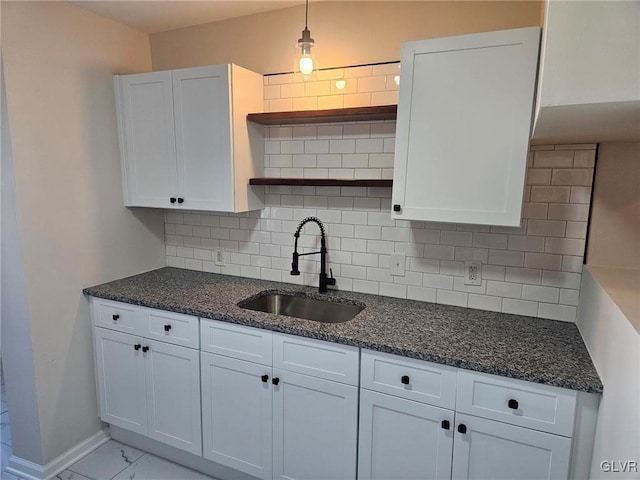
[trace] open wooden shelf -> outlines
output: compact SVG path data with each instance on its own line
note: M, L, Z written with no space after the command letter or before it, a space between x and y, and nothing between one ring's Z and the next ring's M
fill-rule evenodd
M321 178L317 179L313 178L269 178L264 177L260 178L251 178L249 184L252 185L282 185L305 186L347 186L370 187L392 187L393 180L389 179L329 179Z
M247 115L247 120L264 125L284 125L314 123L344 122L353 121L395 120L397 115L397 105L387 105L383 106L360 107L318 110L292 111L281 112L259 113L252 113Z

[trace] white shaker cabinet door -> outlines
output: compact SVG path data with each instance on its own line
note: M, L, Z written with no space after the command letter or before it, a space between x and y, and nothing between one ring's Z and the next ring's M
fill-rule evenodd
M518 226L520 221L535 89L540 29L534 27L519 29L416 41L403 44L392 201L394 219Z
M115 76L118 123L122 163L125 206L159 207L161 208L173 206L169 198L178 196L173 103L171 71Z
M202 379L203 456L208 459L262 479L270 479L272 472L272 396L271 367L261 365L201 351Z
M571 449L571 439L569 438L462 414L457 414L456 419L455 445L453 459L453 479L458 480L552 480L567 479Z
M197 455L202 454L200 403L200 368L198 350L188 348L171 344L143 339L143 344L147 382L148 425L148 437Z
M99 394L100 412L100 418L106 422L132 431L143 435L147 435L147 417L145 367L142 349L142 338L102 328L95 328L96 368Z
M281 370L274 369L273 376L276 383L273 392L273 448L274 452L273 478L285 480L331 480L356 479L358 388L353 386Z
M453 443L454 412L445 409L362 389L360 396L360 409L358 477L361 480L387 480L391 479L414 480L437 480L450 478Z
M175 133L180 197L184 199L183 207L187 209L225 211L233 211L233 181L231 141L231 126L229 64L176 70L172 71L173 85L173 97L175 116Z

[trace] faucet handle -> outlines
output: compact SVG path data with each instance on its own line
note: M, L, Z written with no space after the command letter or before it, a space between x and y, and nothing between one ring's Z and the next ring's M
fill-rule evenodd
M327 278L326 280L326 284L329 285L335 286L336 284L336 280L333 276L333 273L331 267L330 270L330 278Z

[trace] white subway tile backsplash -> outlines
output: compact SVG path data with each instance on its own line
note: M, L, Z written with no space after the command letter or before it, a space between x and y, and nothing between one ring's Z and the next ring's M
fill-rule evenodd
M531 316L536 316L538 309L538 304L537 302L504 298L502 302L502 312L511 314Z
M534 158L534 168L551 168L553 167L557 168L566 167L568 168L573 166L574 156L574 150L565 150L561 151L555 150L549 151L535 151Z
M552 271L543 271L542 280L542 284L545 285L559 287L563 288L578 289L580 288L581 276L579 273L562 272Z
M336 288L475 308L574 321L580 283L596 145L533 146L530 151L521 226L517 227L400 221L391 219L391 192L390 188L266 186L265 209L247 214L227 214L165 211L166 264L183 268L317 286L318 258L305 258L300 261L301 277L289 276L294 229L303 217L316 214L327 226L329 262L338 282ZM265 127L265 175L277 177L364 178L393 178L396 121L362 122ZM334 108L397 103L398 90L394 80L399 63L320 71L314 81L302 82L290 74L265 77L265 106L268 111L316 108ZM464 285L463 276L466 259L482 262L482 285ZM319 236L313 228L300 236L299 245L302 253L319 249ZM405 276L390 276L389 268L392 252L405 253ZM221 267L213 264L213 250L219 247L225 248L227 265ZM337 78L346 79L345 89L339 91L334 85Z
M468 307L471 308L500 312L502 307L502 298L498 297L491 296L485 295L481 295L470 293L468 296Z
M560 289L559 303L561 304L573 306L578 306L579 294L579 290L575 289Z
M444 245L458 246L467 247L471 247L473 242L473 233L469 232L448 231L444 231L440 233L440 243Z
M557 288L533 285L523 285L522 290L522 299L536 301L541 302L554 303L558 303L559 297L559 289Z
M488 280L486 290L487 295L510 298L521 298L522 290L522 285L518 283L514 283Z
M574 322L576 317L577 309L575 306L560 305L556 304L540 303L539 305L538 316L550 319L570 322Z
M507 282L511 282L523 284L528 284L537 285L541 284L542 270L538 269L534 269L510 267L506 267L504 274L504 280ZM485 273L483 270L483 275Z
M468 293L459 292L448 290L444 290L438 289L436 296L436 303L458 306L462 307L466 307L468 303Z

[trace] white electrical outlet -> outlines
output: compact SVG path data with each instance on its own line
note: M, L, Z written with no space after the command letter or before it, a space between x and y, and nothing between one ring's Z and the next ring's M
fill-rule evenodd
M405 276L405 263L406 257L405 253L392 253L390 261L390 274L394 276Z
M213 253L214 257L214 261L215 265L220 266L224 266L225 264L225 252L223 248L216 248Z
M482 285L482 275L481 262L477 261L465 261L464 264L465 271L464 272L464 285Z

